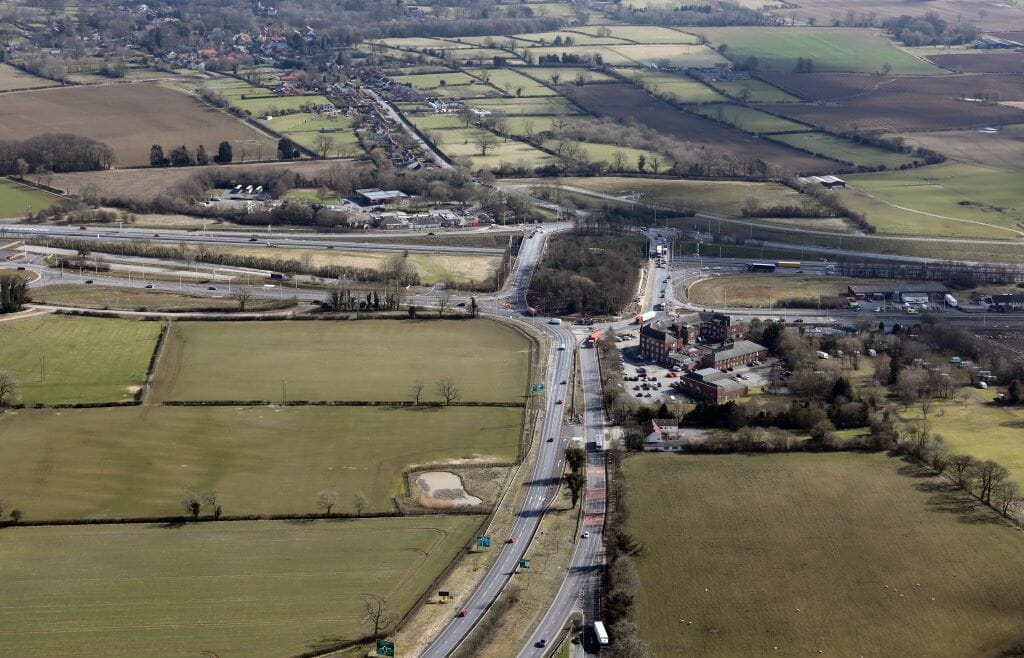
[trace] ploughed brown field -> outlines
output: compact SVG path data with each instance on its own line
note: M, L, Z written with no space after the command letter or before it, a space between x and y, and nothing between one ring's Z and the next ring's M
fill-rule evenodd
M23 139L37 134L68 132L90 137L108 144L116 153L116 166L148 165L151 144L162 144L166 156L176 146L187 145L192 153L201 143L212 156L220 141L229 141L235 144L252 141L251 152L257 141L262 142L264 156L274 155L275 142L226 113L207 106L183 93L155 85L141 83L52 88L6 95L0 107L0 139Z
M769 111L836 131L850 131L856 128L866 131L905 132L951 129L961 129L1024 122L1024 111L987 102L971 102L963 98L984 98L1006 101L1024 99L1024 78L1015 75L983 74L970 75L885 77L856 74L777 74L764 76L767 80L799 96L820 103L815 105L773 104L760 106Z
M1002 53L966 54L932 55L927 58L935 64L953 71L959 71L965 73L1017 73L1024 72L1024 54L1013 52L1006 52Z
M666 135L701 146L706 146L716 153L724 153L736 158L758 159L801 173L817 173L837 170L842 167L837 162L804 154L798 151L679 110L631 85L623 84L590 85L574 89L574 100L585 109L596 114L636 122Z

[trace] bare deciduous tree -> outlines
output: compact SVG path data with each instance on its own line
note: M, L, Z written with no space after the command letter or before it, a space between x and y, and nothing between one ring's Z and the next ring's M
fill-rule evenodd
M438 317L442 318L449 305L450 301L450 296L446 293L442 293L438 296L437 301Z
M9 405L17 398L19 387L17 380L6 371L0 371L0 408Z
M446 405L450 405L454 401L460 397L460 392L454 380L446 377L438 380L436 386L439 396L443 398Z
M316 505L324 511L325 516L329 516L331 514L333 507L337 504L338 494L335 490L323 490L317 495Z
M425 388L425 385L422 379L415 379L409 387L409 393L411 398L413 398L414 404L419 406L422 394Z
M998 483L994 488L993 493L996 497L998 504L998 508L1004 516L1008 516L1010 508L1018 498L1020 493L1020 489L1018 484L1011 480L1005 480Z
M186 510L192 517L194 521L197 521L202 508L202 501L199 495L189 491L184 497L182 502Z
M472 141L479 148L481 156L486 156L488 150L494 147L498 144L498 139L492 132L483 129L474 134Z
M353 507L358 515L362 515L369 506L369 501L366 495L362 492L357 492L353 497Z
M250 288L243 286L238 286L230 293L230 297L238 303L239 311L244 311L253 294Z
M335 142L334 137L329 134L319 132L313 140L313 146L315 151L320 155L321 159L327 159L329 152L333 147Z
M364 603L364 609L367 617L373 628L373 632L372 636L375 638L381 635L398 618L388 610L388 603L385 598L377 594L365 594L362 596Z
M948 462L950 467L954 474L955 479L958 485L962 487L965 485L965 473L970 469L974 462L974 458L969 455L957 454L949 455Z

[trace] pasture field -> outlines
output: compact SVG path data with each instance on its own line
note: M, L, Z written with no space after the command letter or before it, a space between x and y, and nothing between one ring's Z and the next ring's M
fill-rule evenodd
M645 171L652 171L656 163L660 172L666 171L672 167L673 162L666 155L651 151L609 144L604 144L587 142L571 141L571 143L579 148L584 159L594 162L604 162L614 166L616 158L621 155L624 171L639 171L639 158L643 158L645 162ZM542 144L550 150L558 154L562 140L548 139Z
M627 528L646 549L638 564L640 579L636 604L640 633L657 656L687 654L707 656L796 655L960 656L993 654L1018 640L1024 607L1024 539L992 511L921 468L880 454L837 453L770 455L635 455L624 461L631 513ZM666 509L664 500L685 501Z
M566 98L558 97L548 98L544 97L538 98L489 98L476 100L472 103L473 107L490 110L494 112L503 112L509 116L530 115L559 115L578 114Z
M515 70L507 69L470 69L469 72L481 79L485 79L490 85L505 92L506 95L517 96L555 96L559 93L545 84L540 83L533 79Z
M742 62L749 57L757 57L759 71L791 73L800 58L811 59L815 71L863 72L868 73L881 72L885 64L890 64L892 75L925 74L940 74L944 71L896 47L877 29L844 29L801 27L788 28L746 27L725 27L721 28L699 28L694 31L709 40L714 48L726 43L726 54L733 62Z
M488 401L523 401L529 370L530 342L513 329L486 319L450 321L410 321L388 320L251 323L183 322L172 325L154 377L154 395L166 400L221 400L225 398L241 400L280 400L282 379L286 379L289 400L409 400L409 386L417 378L425 382L424 400L440 400L434 385L438 378L449 377L459 385L463 400Z
M766 134L784 132L803 132L812 131L811 127L756 110L745 106L728 103L718 103L711 105L699 105L688 108L688 110L702 115L719 122L728 124L747 132L758 134Z
M425 115L407 115L406 118L420 130L457 129L466 127L465 121L459 116L452 114L427 114Z
M180 311L191 311L199 309L215 309L221 311L233 311L238 309L238 302L228 298L216 298L142 289L88 285L67 284L34 288L32 292L33 301L40 303L88 308L134 311L142 310L171 312ZM278 304L272 300L254 298L247 303L246 310L257 311L263 309L277 308Z
M232 100L232 105L237 107L255 116L275 116L284 111L296 111L310 105L330 104L329 100L321 95L295 96L280 96L269 95L261 97Z
M641 192L644 200L681 209L685 208L725 215L740 216L743 206L748 198L754 198L766 205L800 205L805 197L788 187L779 184L754 182L650 179L607 176L603 177L560 178L562 184L626 198L632 192ZM527 179L508 183L521 183L528 188L531 183L543 186L550 182L543 179Z
M48 208L58 201L59 197L26 185L0 178L0 217L24 217L31 208L32 212Z
M560 55L566 53L580 56L601 57L604 64L614 66L635 66L653 64L681 67L706 68L727 65L727 60L711 48L703 45L689 44L625 44L621 45L591 46L559 46L530 48L528 52L536 58L548 55Z
M433 90L433 93L440 97L459 99L467 99L484 97L489 93L493 95L497 90L487 84L479 83L478 84L458 85L439 87Z
M819 299L834 303L840 295L845 295L849 286L865 284L883 286L891 285L895 286L906 285L908 281L873 279L869 281L844 277L826 276L786 276L765 274L723 275L696 281L687 288L687 295L694 303L716 306L767 308L771 299L773 306L781 299L798 300L813 302Z
M161 327L160 323L113 319L49 315L10 322L0 323L0 364L20 382L21 401L27 405L38 403L47 404L126 401L132 399L135 388L145 384L147 370Z
M412 466L466 460L512 463L518 458L523 408L475 407L452 408L281 406L140 406L96 409L23 410L0 417L0 430L9 459L0 464L5 500L16 501L32 519L77 518L106 518L184 514L182 498L187 492L217 491L225 514L300 514L317 512L316 499L322 489L340 492L336 512L354 513L353 494L363 492L369 500L368 512L394 511L393 495L405 495L404 473ZM264 376L279 401L283 387L276 373ZM288 378L288 396L292 399L292 380ZM231 389L223 388L220 396L231 395Z
M473 254L410 253L405 258L406 266L419 275L422 284L446 283L454 287L461 285L474 286L483 286L491 283L501 260L500 256ZM363 268L379 271L391 260L400 255L396 252L329 250L291 249L284 247L270 249L265 247L214 247L207 250L214 253L224 253L240 255L250 255L265 258L291 260L304 264L307 258L310 266L337 266ZM317 200L314 193L311 200Z
M575 101L594 114L628 121L633 120L652 129L688 142L707 145L714 153L723 153L742 158L758 159L804 173L823 173L834 169L835 162L811 156L773 142L677 109L626 82L606 85L590 85L576 89Z
M0 64L0 92L4 92L19 89L29 89L49 87L58 85L58 83L51 80L34 76L10 65L6 64Z
M439 73L405 75L392 77L395 81L419 89L434 89L438 87L449 85L463 85L476 83L478 79L462 71L451 71Z
M54 174L51 183L53 187L80 195L89 188L102 197L150 200L167 191L176 184L204 172L204 167L172 167L168 168L145 168ZM330 168L339 165L337 161L307 160L256 163L248 161L255 155L254 145L246 144L247 162L241 163L242 143L234 142L233 147L236 165L216 165L217 173L234 172L242 173L264 172L271 174L284 170L292 171L307 177L313 177L326 173ZM263 148L264 158L276 153L276 145L272 144Z
M511 69L523 74L546 83L550 82L554 83L551 76L557 76L559 82L569 83L575 80L577 75L581 73L587 73L590 77L591 82L595 83L600 82L613 82L615 79L607 74L599 71L592 71L584 67L562 67L533 66Z
M554 158L530 145L516 140L497 137L497 143L489 149L486 155L481 155L480 148L474 141L475 137L481 133L483 129L471 127L438 130L432 131L430 136L436 146L450 157L466 158L473 170L498 168L502 163L514 164L522 161L529 167L540 166L554 161Z
M912 163L918 159L913 153L900 153L864 144L860 144L840 137L818 132L804 132L796 134L786 134L772 135L771 139L810 153L864 167L894 169Z
M744 80L717 80L709 83L715 88L725 94L737 98L745 96L749 102L758 103L775 103L796 102L800 99L771 84L755 79L748 79Z
M316 141L322 130L333 131L324 133L334 141L328 153L328 157L352 157L364 153L352 128L352 119L344 116L332 117L323 117L310 113L302 112L260 120L261 124L283 134L302 146L319 153Z
M166 152L179 145L185 144L193 151L201 143L213 154L219 141L259 141L263 143L264 153L274 153L275 143L227 113L208 106L178 91L153 84L139 83L51 88L6 95L0 109L0 139L20 139L44 133L69 132L90 137L107 144L114 150L117 166L148 165L151 144L162 144Z
M1018 223L1024 220L1024 189L1020 188L1018 172L975 166L949 163L915 170L849 176L848 183L856 189L842 193L843 198L856 210L865 210L871 223L882 233L955 237L981 237L1012 238L1020 234Z
M584 117L573 117L539 116L523 115L525 116L510 117L506 119L509 133L518 136L523 136L531 132L537 134L550 131L563 124L567 127L579 122L588 120Z
M998 391L992 388L985 390L966 388L962 390L961 399L954 401L936 401L929 413L928 421L933 432L940 434L953 452L967 454L981 460L992 459L1008 469L1011 478L1024 487L1024 452L1020 448L1020 437L1024 427L1024 412L1018 407L998 407L988 404ZM899 415L907 421L920 423L922 415L919 405L901 409Z
M567 31L536 33L514 35L514 39L521 42L527 42L539 46L558 45L567 39L571 39L573 45L585 46L615 44L623 44L627 42L613 36L599 36L573 30ZM558 44L554 42L558 39Z
M0 654L11 656L194 656L203 655L271 657L294 655L331 642L352 639L369 632L360 595L373 592L387 597L393 611L403 615L468 541L481 518L470 516L366 519L354 521L272 522L189 524L176 528L130 525L22 528L7 534L0 550L0 576L5 584L0 600L0 624L18 630L0 636Z
M585 34L596 35L599 29L607 29L612 37L622 40L629 41L639 44L697 44L699 41L696 35L666 27L650 25L611 25L609 26L594 26L574 27L571 32Z
M725 97L703 83L686 76L654 71L627 69L619 69L615 71L631 79L639 79L642 87L653 94L674 102L687 103L709 103L725 101Z
M998 133L983 133L977 130L953 131L942 131L919 133L907 133L899 135L909 146L927 148L944 154L950 158L963 163L977 164L998 168L1018 170L1024 169L1024 123L1000 126Z
M547 16L561 18L570 18L574 16L575 12L572 4L563 2L531 2L527 4L537 16Z

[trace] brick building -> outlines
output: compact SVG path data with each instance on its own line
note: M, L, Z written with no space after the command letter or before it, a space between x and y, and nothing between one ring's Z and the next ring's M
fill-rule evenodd
M699 328L697 324L682 322L678 320L670 322L657 322L644 325L639 330L639 344L640 354L643 359L659 363L666 363L672 353L681 350L686 346L696 343L699 336Z
M695 398L720 404L739 398L748 392L747 386L730 378L719 370L712 368L705 368L684 374L678 379L677 388Z
M701 361L702 367L722 370L732 367L743 365L753 360L758 360L767 357L768 351L766 347L746 340L739 340L732 343L726 343L704 355Z
M722 313L712 313L710 314L702 314L700 328L700 336L703 341L722 343L742 339L745 333L745 325L739 320Z

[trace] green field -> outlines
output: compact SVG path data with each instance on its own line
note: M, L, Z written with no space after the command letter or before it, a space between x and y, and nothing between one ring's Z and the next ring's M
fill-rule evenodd
M559 93L545 84L543 84L512 69L472 69L468 71L479 78L487 80L490 85L505 92L506 95L515 96L555 96Z
M275 116L285 111L297 111L306 106L311 105L329 104L331 102L325 97L320 95L302 96L277 96L270 95L259 97L233 100L231 104L256 116Z
M31 187L6 180L0 178L0 218L22 218L30 211L34 212L48 208L58 201L60 197L40 191Z
M352 497L358 491L368 496L371 511L393 511L393 496L403 493L403 473L412 465L471 459L512 463L517 457L522 419L522 408L462 407L420 409L377 407L163 407L144 406L96 409L25 410L0 416L0 429L7 458L0 465L5 501L22 508L30 519L183 515L182 496L188 491L218 490L225 514L315 513L317 492L331 488L341 494L336 512L353 512ZM281 393L280 379L273 383Z
M300 145L316 152L320 151L317 141L318 136L325 134L334 142L328 152L328 157L348 157L360 155L363 151L352 128L352 119L344 116L328 117L303 112L277 116L270 120L263 119L259 123L287 136ZM321 130L334 130L323 134Z
M800 99L771 84L755 79L748 79L744 80L715 81L711 83L713 87L728 95L738 98L745 96L748 102L757 103L771 103L796 102Z
M771 139L814 154L864 167L895 169L913 162L917 159L913 153L900 153L854 142L850 140L823 133L807 132L798 134L773 135Z
M281 400L281 380L286 378L289 400L408 400L408 387L418 377L427 385L423 400L440 400L434 385L438 378L451 377L462 390L462 400L487 401L522 401L526 391L530 343L515 330L492 321L480 319L459 321L415 321L383 320L251 323L181 322L173 324L154 377L154 395L169 400Z
M603 27L609 31L611 37L641 44L695 44L699 42L695 35L666 27L642 25L613 25L609 26L598 26L576 27L571 32L596 35L598 30Z
M488 150L486 155L481 155L480 147L474 140L484 130L476 127L461 127L431 131L429 136L437 147L451 158L467 158L470 167L474 170L498 168L502 163L514 164L521 162L531 168L555 161L554 158L526 143L497 136L497 143Z
M99 309L113 309L131 311L143 310L172 312L205 309L214 309L220 311L238 311L238 301L226 297L218 298L125 287L76 284L65 284L33 289L33 300L40 303ZM266 310L280 307L279 301L265 299L251 300L246 307L246 311Z
M161 323L124 320L50 315L0 324L0 367L13 375L20 383L22 402L27 405L87 402L113 402L131 400L136 387L145 385L147 368L160 331Z
M356 638L368 632L360 595L373 592L387 597L392 610L404 614L464 545L480 521L480 517L433 517L423 518L370 519L341 522L252 522L188 525L177 528L132 525L26 528L5 532L0 549L0 579L5 583L0 598L0 654L7 656L246 656L276 658L306 651L326 643Z
M552 131L556 126L556 122L563 122L568 126L587 119L580 117L560 117L523 115L525 116L512 117L506 118L509 133L513 135L524 136L528 133L527 128L531 129L535 135L540 133Z
M448 85L466 85L474 83L478 80L472 76L460 71L450 71L450 72L427 74L419 74L396 76L393 79L398 82L405 84L418 89L432 89Z
M896 47L879 30L799 27L791 28L763 27L727 27L723 28L700 28L695 31L707 38L713 46L727 45L726 55L734 62L743 62L752 55L758 59L758 70L787 73L793 71L799 57L812 59L814 71L860 72L865 73L881 72L885 64L891 65L891 74L941 74L945 71Z
M785 204L799 204L805 199L799 193L783 185L768 183L751 183L732 181L707 181L630 178L608 176L588 178L560 178L561 183L594 191L623 197L634 192L641 192L644 200L680 208L686 208L728 215L739 216L747 199L753 197L764 205ZM551 182L543 179L525 179L514 183L546 185Z
M1019 407L998 407L988 404L998 391L993 388L986 390L965 388L962 393L963 399L955 402L937 401L929 413L929 424L933 433L941 435L953 452L968 454L980 460L992 459L1008 469L1012 478L1024 488L1024 452L1021 448L1021 432L1024 428L1024 411ZM922 415L919 407L914 406L900 411L900 416L912 422L920 422Z
M605 73L598 71L592 71L587 68L581 67L566 67L530 66L532 67L513 69L545 83L551 82L553 76L557 76L560 83L568 83L574 81L579 73L585 73L589 75L592 82L610 82L615 79Z
M719 102L727 99L710 87L699 81L686 76L669 73L643 70L623 69L616 69L619 73L632 80L639 79L641 86L654 95L679 103L700 103Z
M855 210L866 211L869 221L882 233L960 237L1012 238L1020 234L1019 222L1024 221L1024 189L1020 184L1020 172L970 165L944 164L914 170L849 176L848 183L856 189L841 193L845 201Z
M594 58L599 55L605 65L618 66L645 66L653 64L680 67L709 68L726 64L727 60L709 47L695 44L619 44L614 45L574 46L559 46L530 48L527 53L537 60L544 55L556 55L560 56L564 53Z
M494 112L503 112L508 115L527 115L548 114L553 115L576 114L575 110L567 100L561 97L553 97L551 98L491 98L475 100L470 106L490 110Z
M732 125L744 131L757 134L766 134L791 131L809 131L813 129L809 126L785 119L744 106L728 103L719 103L711 105L698 105L687 108L691 111L719 122ZM781 137L796 137L790 135Z
M593 162L603 162L612 165L617 155L621 154L624 164L624 171L637 171L640 157L645 159L645 171L653 171L653 162L658 161L659 172L664 172L670 169L674 163L667 156L651 151L609 144L603 144L573 141L572 143L576 145L586 157L583 159ZM561 140L548 139L543 142L544 147L557 153Z
M1024 538L990 510L917 467L883 455L837 454L676 456L650 454L629 457L624 464L631 512L628 528L644 546L637 602L639 629L656 655L745 656L761 655L938 656L990 656L1019 639L1024 608ZM665 500L680 501L666 511Z

